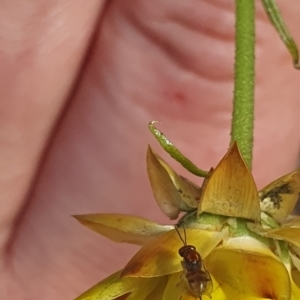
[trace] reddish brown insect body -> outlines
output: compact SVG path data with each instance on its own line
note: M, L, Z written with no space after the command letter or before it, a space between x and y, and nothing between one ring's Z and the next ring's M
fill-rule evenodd
M212 282L209 273L205 268L201 257L194 246L186 244L186 233L184 228L184 238L183 240L176 226L175 228L178 234L184 245L184 246L179 249L179 255L183 258L182 265L190 288L193 293L198 296L200 300L202 299L202 295L206 293L209 297L212 290Z

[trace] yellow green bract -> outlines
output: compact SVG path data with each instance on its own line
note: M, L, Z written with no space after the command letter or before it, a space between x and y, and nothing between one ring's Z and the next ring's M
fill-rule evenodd
M260 221L260 206L258 198L257 189L253 177L242 157L235 142L228 152L205 182L198 208L198 214L205 212L221 215L249 219L255 221Z
M300 217L290 215L297 201L300 190L300 171L297 170L280 178L258 192L254 180L239 151L238 146L234 143L217 167L209 172L201 187L177 174L172 168L149 147L147 154L147 169L154 197L161 210L171 219L176 219L183 210L186 214L177 222L178 234L173 225L161 225L144 218L115 214L91 214L74 216L80 223L114 241L131 243L141 245L141 249L136 253L123 269L101 281L78 297L77 300L199 300L199 295L195 295L190 289L178 250L186 244L194 246L200 255L206 271L210 274L213 286L211 294L201 294L202 300L255 300L262 299L285 300L300 300Z

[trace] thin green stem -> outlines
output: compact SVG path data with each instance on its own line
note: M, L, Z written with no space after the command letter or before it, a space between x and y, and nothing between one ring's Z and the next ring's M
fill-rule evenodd
M254 112L254 82L255 50L255 7L254 0L236 0L236 23L235 54L235 68L233 109L231 133L231 144L236 141L244 159L251 170L252 162L253 134Z
M282 17L279 9L275 1L273 0L262 0L263 5L268 16L271 22L290 53L292 57L294 66L296 69L300 69L299 57L299 53L298 48L284 21Z
M208 171L205 171L200 169L195 165L176 148L161 131L158 130L154 124L158 121L151 121L148 126L151 132L158 141L165 151L168 153L185 168L196 176L205 177L208 175Z

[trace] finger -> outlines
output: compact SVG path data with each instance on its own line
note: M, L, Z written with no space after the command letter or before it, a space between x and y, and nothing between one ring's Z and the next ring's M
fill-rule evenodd
M81 5L80 1L66 1L62 2L52 1L33 1L25 2L20 1L6 2L1 4L0 16L2 25L0 29L1 38L0 75L1 84L0 88L1 100L0 147L1 182L0 241L0 253L4 250L4 246L11 233L12 225L24 204L30 185L39 166L40 160L75 81L86 50L99 14L99 9L103 1L91 1L86 5Z
M47 267L47 275L52 284L46 286L41 284L37 291L27 291L32 297L37 295L41 289L56 293L68 288L67 294L72 296L122 265L131 253L124 248L96 237L93 233L88 234L84 228L76 227L71 219L65 218L68 214L91 212L118 212L136 214L157 220L166 221L155 206L147 180L145 168L145 150L150 138L145 125L152 119L163 121L164 130L184 153L203 168L216 164L228 148L232 91L233 35L228 28L233 28L234 20L233 9L220 2L181 1L175 2L115 1L108 8L90 61L76 97L57 135L34 194L34 198L24 217L18 238L14 241L13 248L15 261L20 271L20 281L26 281L26 263L30 262L30 274L39 281L38 275ZM280 53L274 51L274 45L280 49L280 42L266 18L260 15L261 34L268 36L268 42L258 41L261 51L273 50L259 56L257 72L266 72L265 58L278 60L283 71L290 66L288 53L285 60L284 47ZM259 89L267 89L279 105L280 86L295 74L287 72L283 77L268 76L271 81L267 84L261 77L257 82ZM295 156L290 156L295 147L293 143L284 149L288 159L281 165L286 168L295 164ZM266 168L260 170L264 175L264 180L274 175L274 161L270 160ZM35 240L34 249L43 253L44 264L37 264L31 242ZM289 104L294 112L297 108L295 95L290 93ZM273 102L258 90L257 101ZM264 144L270 152L276 141L263 140ZM73 276L59 282L55 280L67 272ZM291 88L298 93L299 86L290 79ZM269 152L258 149L257 153L270 157ZM290 123L295 124L296 114L292 113ZM282 141L285 131L278 134L278 141ZM258 110L258 118L264 118L263 110ZM283 128L286 121L276 118ZM298 14L291 11L292 19ZM269 131L269 126L263 126L264 130ZM73 282L78 282L74 288Z

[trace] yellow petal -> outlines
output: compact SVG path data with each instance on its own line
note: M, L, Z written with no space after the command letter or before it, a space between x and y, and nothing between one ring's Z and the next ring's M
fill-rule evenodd
M142 245L150 241L150 240L158 235L168 231L174 228L173 226L164 226L156 223L144 218L126 215L118 214L88 214L86 215L78 215L74 216L80 223L94 231L114 241L119 242L133 243L134 244Z
M163 277L159 277L159 282L155 289L144 299L147 300L158 300L162 299L165 287L167 283L167 279L169 279L165 276ZM139 300L139 298L136 299Z
M75 299L76 300L110 300L115 299L132 291L136 289L146 282L148 280L141 278L120 278L121 271L119 271L101 281Z
M247 225L250 230L260 235L265 237L270 238L281 240L283 240L289 243L298 247L300 247L300 228L286 227L281 227L273 229L269 229L263 228L258 225L252 223L248 223Z
M291 285L289 275L287 270L283 264L265 245L250 237L240 238L229 239L227 243L223 246L218 247L209 255L205 261L207 268L216 279L220 285L225 284L235 289L241 293L251 297L257 297L273 299L289 300L291 295Z
M291 263L286 263L286 267L288 270L290 274L291 280L292 293L291 300L299 300L300 298L300 271L299 273L300 266L300 262L299 258L294 255L294 254L290 252L290 257L292 261L292 265Z
M166 170L161 164L149 145L147 153L147 170L154 197L158 205L163 212L171 219L176 219L180 212L180 203L182 202L181 197L179 193L175 187Z
M291 270L291 276L294 283L294 285L298 286L297 287L297 293L300 287L300 271L295 267L294 266ZM300 299L300 294L299 297L298 299ZM292 288L293 290L293 287Z
M167 282L167 277L156 277L158 278L153 278L149 279L142 285L137 289L130 294L126 300L150 300L161 299Z
M181 271L182 270L181 261L182 259L178 253L178 251L183 245L183 244L175 230L168 231L170 232L165 233L158 237L150 243L141 248L126 265L122 273L122 276L153 277L166 275ZM213 232L197 229L191 229L187 228L186 231L187 243L195 246L200 255L204 258L210 253L223 238L228 231L217 232ZM180 233L184 236L182 229L179 229Z
M202 194L199 205L198 214L205 212L221 215L250 219L256 221L260 221L260 207L257 189L252 175L242 157L239 151L236 143L234 143L228 152L202 186Z
M229 286L225 284L221 284L223 285L219 285L212 295L212 299L223 300L270 300L269 298L265 298L259 297L248 296Z
M211 295L212 299L223 300L269 300L269 299L258 297L248 296L242 293L237 289L235 289L224 283L220 284L215 280L213 276L211 276L211 278L213 282L213 291Z
M281 221L282 226L287 227L296 227L300 228L300 216L294 215L292 215L290 216L282 222Z
M162 166L164 167L172 181L176 189L180 194L181 198L187 206L187 208L182 204L181 203L182 209L180 210L184 210L188 211L192 209L190 208L197 208L199 201L201 193L201 188L187 179L179 175L163 160L157 155L156 156Z
M292 252L293 253L297 256L300 257L300 248L292 245L290 245L290 248ZM299 270L300 272L300 267Z
M300 247L300 228L277 228L279 229L274 229L268 230L267 235L265 236L281 240L284 240L298 247Z
M223 248L230 249L241 249L241 250L260 254L273 257L274 259L278 259L278 257L271 251L267 245L256 239L250 236L241 236L239 237L226 239L223 244Z
M297 256L290 252L289 255L290 255L294 268L295 266L297 270L300 271L300 260Z
M130 293L126 293L128 294L125 294L114 299L117 300L127 300L127 298Z
M183 281L183 272L177 272L169 276L169 279L164 292L162 300L180 300L182 296L186 289L185 285Z
M279 222L283 220L291 213L294 208L299 196L300 190L300 169L299 169L282 177L271 183L264 188L259 192L259 196L261 200L261 207L263 211L273 216L275 220Z
M292 291L291 300L299 300L300 298L300 292L299 283L300 283L298 280L298 285L292 280L291 284L292 286ZM299 274L298 275L299 277ZM299 278L298 279L299 281Z

